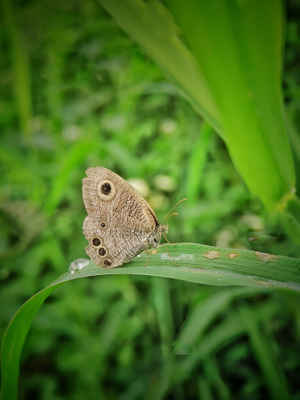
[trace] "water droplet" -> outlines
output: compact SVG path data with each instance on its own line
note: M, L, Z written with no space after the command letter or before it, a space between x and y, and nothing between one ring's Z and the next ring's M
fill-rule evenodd
M69 265L68 271L72 274L73 274L77 271L82 269L88 265L89 264L89 260L84 258L80 258L75 260Z

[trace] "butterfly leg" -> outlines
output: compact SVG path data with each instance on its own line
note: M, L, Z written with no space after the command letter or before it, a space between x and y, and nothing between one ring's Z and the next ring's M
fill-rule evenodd
M149 259L149 250L151 247L148 242L149 241L145 241L145 248L144 252L148 253L147 254L147 260L145 266L144 264L144 268L148 265Z
M167 244L173 245L175 245L169 241L167 237L166 233L163 233L165 240L169 243Z
M176 263L174 259L172 257L166 245L164 244L162 245L165 247L170 258L176 266L180 267L180 265ZM172 245L174 244L169 243Z

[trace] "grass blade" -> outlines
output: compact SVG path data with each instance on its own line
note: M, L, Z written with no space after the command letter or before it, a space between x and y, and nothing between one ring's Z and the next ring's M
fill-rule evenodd
M159 254L150 255L149 265L145 268L147 255L143 254L121 268L107 269L101 269L91 262L84 268L72 274L67 272L50 285L33 296L17 311L3 337L1 355L2 400L8 399L13 400L17 398L17 384L19 372L19 363L23 345L33 319L47 297L51 294L54 289L71 280L93 276L128 274L134 274L176 279L203 284L228 286L238 285L242 286L279 288L300 291L300 260L281 256L274 256L262 253L245 250L237 250L221 249L200 244L184 243L186 244L169 245L169 251L173 258L181 267L175 265L168 254L161 245Z

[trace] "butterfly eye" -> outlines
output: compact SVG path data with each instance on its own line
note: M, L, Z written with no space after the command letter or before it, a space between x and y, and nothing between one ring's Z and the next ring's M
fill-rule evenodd
M100 246L102 242L100 238L99 237L95 237L91 239L93 240L91 241L93 246L95 247L99 247Z
M104 247L100 247L98 250L98 254L103 257L104 256L105 256L107 252L105 248Z

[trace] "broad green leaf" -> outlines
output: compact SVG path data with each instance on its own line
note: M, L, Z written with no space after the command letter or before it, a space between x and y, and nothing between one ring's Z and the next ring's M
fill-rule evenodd
M138 0L127 0L123 1L113 0L99 0L103 7L113 16L116 21L137 43L143 47L146 51L158 64L162 69L166 75L199 112L203 115L214 128L222 135L220 124L220 116L212 95L202 71L194 56L183 41L180 39L181 35L180 29L175 22L170 12L160 2L156 1L145 2Z
M156 0L145 1L139 0L99 0L102 5L113 17L116 21L154 60L194 107L214 128L224 139L236 167L250 189L269 209L285 210L290 202L295 200L295 172L286 130L281 89L281 81L284 28L284 12L281 0L256 0L243 2L239 1L213 0L208 2L193 0L182 1L174 0L166 1L166 5Z
M19 309L11 321L3 337L1 355L2 399L13 400L17 398L17 393L19 369L19 363L24 342L34 317L46 299L54 289L71 280L95 276L116 275L122 274L131 275L143 275L169 278L209 285L228 286L246 286L256 288L280 288L300 292L300 260L291 258L246 250L221 249L200 244L186 243L188 244L167 245L168 253L164 246L160 246L158 254L150 254L147 267L147 255L143 254L120 268L108 269L102 269L90 262L84 268L73 273L67 272L50 285L33 296ZM176 266L170 258L170 254L175 262L181 266Z
M222 121L221 125L229 151L235 164L252 191L260 196L266 205L275 206L287 193L291 194L295 184L293 165L284 121L281 85L284 13L281 1L266 0L262 2L257 0L242 3L233 1L215 0L209 3L190 0L184 3L172 0L167 2L169 7L182 30L190 48L202 69L209 87L218 106Z

